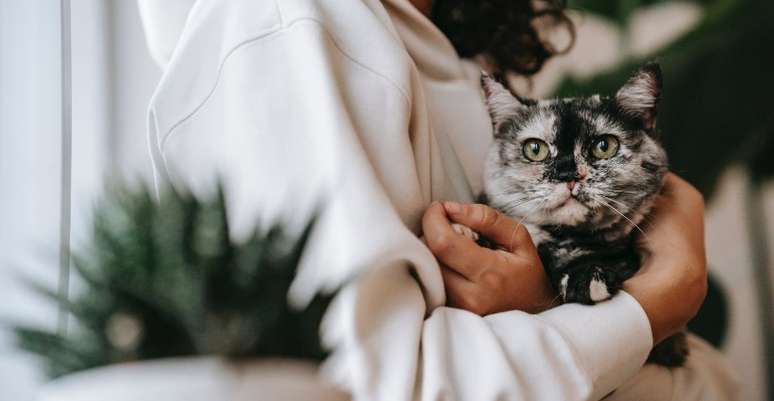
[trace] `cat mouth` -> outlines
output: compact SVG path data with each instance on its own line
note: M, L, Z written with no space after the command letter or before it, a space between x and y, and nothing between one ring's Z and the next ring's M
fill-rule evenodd
M568 195L564 200L553 206L548 209L551 212L570 206L581 206L585 207L587 206L574 196Z

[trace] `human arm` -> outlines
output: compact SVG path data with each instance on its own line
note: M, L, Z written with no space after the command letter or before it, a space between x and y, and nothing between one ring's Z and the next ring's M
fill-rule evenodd
M645 235L640 238L641 246L646 250L646 256L639 273L624 283L624 290L637 299L647 314L652 328L654 342L657 343L682 329L697 312L703 301L707 290L707 275L704 242L704 204L702 195L692 186L674 174L670 173L665 178L663 190L657 201L649 222L645 225Z

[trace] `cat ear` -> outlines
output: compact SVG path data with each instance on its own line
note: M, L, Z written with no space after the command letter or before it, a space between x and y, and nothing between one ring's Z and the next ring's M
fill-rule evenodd
M511 118L517 113L520 108L524 107L524 104L499 82L486 73L482 71L481 80L481 85L484 91L486 104L493 124L495 134L498 134L500 126Z
M655 129L658 102L660 98L662 85L662 76L659 64L652 62L642 67L620 88L616 94L616 101L619 106L625 113L642 121L643 128L649 131Z

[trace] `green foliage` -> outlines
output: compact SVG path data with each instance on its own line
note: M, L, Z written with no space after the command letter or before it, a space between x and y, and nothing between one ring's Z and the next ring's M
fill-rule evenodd
M771 73L774 62L774 31L770 26L774 18L774 2L747 0L716 0L710 2L703 19L695 28L656 53L643 59L630 59L613 69L586 81L566 80L557 92L558 96L575 96L596 93L613 94L635 69L651 58L659 61L664 72L664 90L659 112L659 125L673 170L690 181L707 195L711 194L721 172L731 163L747 163L756 177L771 175L774 171L774 160L769 156L774 150L774 116L770 111L770 100L774 93L774 80Z
M638 8L648 6L654 5L659 3L674 2L674 0L619 0L615 1L593 0L570 0L567 5L571 8L577 9L592 13L605 18L621 26L625 26L629 21L631 16ZM682 0L686 2L697 3L706 6L711 5L720 0Z
M294 310L287 304L287 291L295 275L300 256L312 228L313 222L296 238L291 238L279 223L264 229L258 229L243 243L235 243L229 238L226 204L221 190L213 199L201 201L192 196L169 190L157 202L147 187L135 191L117 190L96 210L90 248L72 258L74 269L82 280L83 288L70 300L60 299L57 294L41 286L32 284L40 294L64 305L77 323L65 335L27 327L16 327L15 332L21 348L42 356L52 377L95 367L122 362L168 357L211 354L232 357L278 356L321 360L325 355L318 338L319 323L331 297L318 296L304 311Z

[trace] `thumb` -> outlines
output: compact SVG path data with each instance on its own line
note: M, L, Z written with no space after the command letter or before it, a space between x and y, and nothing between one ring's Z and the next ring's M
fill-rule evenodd
M453 222L467 226L485 236L497 244L512 253L520 245L525 241L531 242L531 238L525 227L509 217L488 206L481 204L462 204L447 201L442 203L449 217Z

